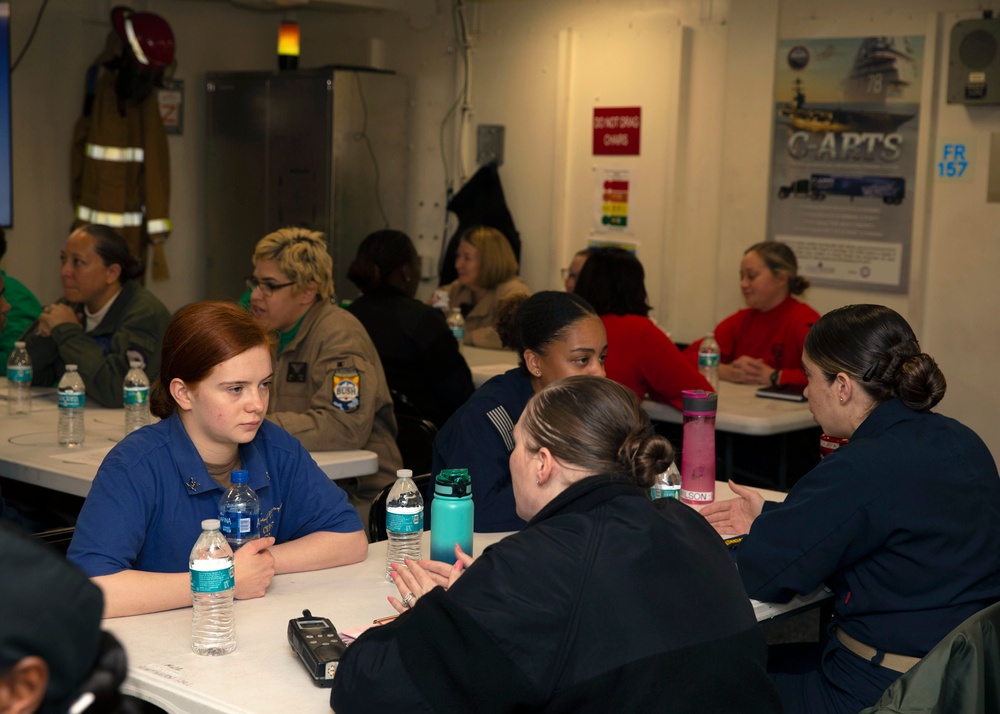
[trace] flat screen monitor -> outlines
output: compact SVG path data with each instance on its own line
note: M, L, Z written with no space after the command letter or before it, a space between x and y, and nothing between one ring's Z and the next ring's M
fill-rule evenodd
M0 1L0 226L9 228L12 224L12 184L11 99L10 64L10 2Z

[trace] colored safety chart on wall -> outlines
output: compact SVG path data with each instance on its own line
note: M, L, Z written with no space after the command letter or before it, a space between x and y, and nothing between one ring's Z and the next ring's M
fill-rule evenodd
M619 233L632 234L633 231L629 224L629 199L631 184L631 171L622 169L595 168L594 221L593 233Z

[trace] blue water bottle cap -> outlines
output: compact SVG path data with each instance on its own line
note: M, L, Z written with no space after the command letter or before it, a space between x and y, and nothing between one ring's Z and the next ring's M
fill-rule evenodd
M248 471L244 470L233 470L231 474L231 480L233 484L240 483L248 483L249 478Z
M471 477L466 469L443 469L437 475L435 481L435 495L440 496L456 498L463 498L471 495Z

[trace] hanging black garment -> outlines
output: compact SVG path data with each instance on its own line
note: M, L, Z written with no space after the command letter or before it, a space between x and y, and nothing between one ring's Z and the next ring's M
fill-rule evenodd
M457 215L460 224L449 241L440 270L440 285L446 285L457 279L455 260L460 237L465 230L477 226L486 226L495 228L506 236L519 263L521 242L505 199L496 163L492 162L481 167L449 201L447 209Z

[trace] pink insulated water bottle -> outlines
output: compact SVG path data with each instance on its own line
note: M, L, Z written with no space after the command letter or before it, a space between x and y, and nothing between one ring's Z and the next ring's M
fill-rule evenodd
M713 502L715 498L715 473L716 469L715 440L715 428L717 401L717 393L700 390L683 390L682 394L683 410L683 435L680 501L691 504L705 504Z

